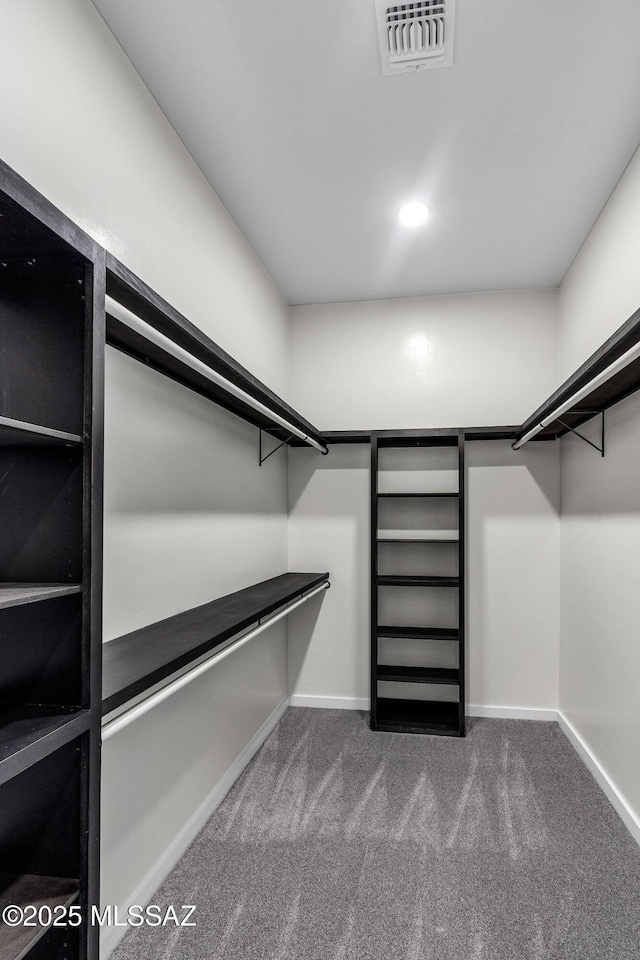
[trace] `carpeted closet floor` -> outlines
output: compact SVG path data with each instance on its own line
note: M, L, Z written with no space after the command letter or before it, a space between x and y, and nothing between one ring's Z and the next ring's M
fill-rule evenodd
M640 960L640 851L556 723L471 719L466 740L370 732L364 712L290 709L154 898L155 904L197 904L195 928L140 928L130 931L112 956L114 960L507 960Z

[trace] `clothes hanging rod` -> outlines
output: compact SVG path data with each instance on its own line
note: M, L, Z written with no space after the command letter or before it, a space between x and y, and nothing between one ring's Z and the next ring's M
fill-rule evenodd
M102 741L104 742L146 713L200 676L268 628L316 595L330 587L330 583L326 581L263 621L238 640L170 683L117 717L102 726Z
M512 450L518 450L529 440L583 400L599 387L605 383L635 360L640 358L640 341L625 352L568 399L558 406L552 413L547 415L521 438L512 444Z
M107 294L104 299L106 312L149 341L153 343L212 382L287 430L299 439L314 447L324 455L328 454L328 448L318 442L242 389L201 361Z

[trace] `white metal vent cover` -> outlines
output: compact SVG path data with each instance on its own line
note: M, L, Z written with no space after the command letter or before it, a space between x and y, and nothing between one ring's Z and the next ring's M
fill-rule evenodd
M432 67L448 66L452 64L454 14L455 0L422 0L418 3L392 4L387 0L376 0L376 10L383 71L386 75Z

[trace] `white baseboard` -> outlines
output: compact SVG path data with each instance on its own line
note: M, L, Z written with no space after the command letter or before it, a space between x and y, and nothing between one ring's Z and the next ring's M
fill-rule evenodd
M250 761L280 720L289 704L289 697L285 696L218 782L204 801L185 824L177 836L138 886L126 903L118 908L119 916L125 916L129 907L134 904L146 905L160 885L180 859L191 843L202 829ZM104 960L109 956L127 931L127 927L103 927L100 946L100 958Z
M547 722L553 722L558 720L558 714L557 710L549 708L531 708L511 706L503 706L481 705L468 704L466 712L469 717L486 718L532 720Z
M562 711L558 711L558 723L570 742L585 764L629 831L633 839L640 845L640 820L627 800L611 779L589 747L575 728Z
M367 698L329 697L331 696L312 695L292 694L290 697L290 706L295 707L304 707L330 709L359 710L370 710L370 700Z

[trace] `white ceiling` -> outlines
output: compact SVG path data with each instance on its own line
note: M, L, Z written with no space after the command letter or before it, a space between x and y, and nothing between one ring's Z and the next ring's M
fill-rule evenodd
M631 0L457 0L453 67L386 77L381 72L373 0L93 0L215 190L291 304L558 285L640 141L640 1ZM402 201L422 198L433 211L426 226L412 233L398 223L395 212Z

